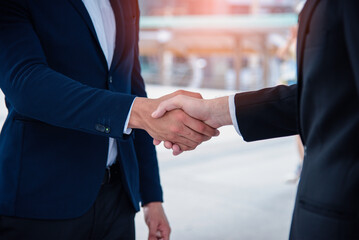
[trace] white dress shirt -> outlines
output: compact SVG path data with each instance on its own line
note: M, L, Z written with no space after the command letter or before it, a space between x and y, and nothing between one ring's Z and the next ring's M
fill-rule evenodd
M114 53L115 48L116 30L116 23L114 13L111 5L109 0L82 0L91 18L93 24L100 44L107 61L109 70L111 65ZM111 166L115 162L118 152L116 140L110 137L109 142L109 148L108 153L107 166ZM241 134L237 122L235 106L234 95L230 95L229 98L229 108L232 121L234 127L238 134ZM128 124L132 107L132 105L127 117L124 128L124 134L131 134L132 129L128 128Z
M108 64L108 69L110 69L114 53L115 48L116 32L116 23L114 13L111 5L109 0L82 0L90 16L96 32L100 45L105 56ZM111 166L115 162L118 152L116 140L112 138L109 138L109 146L108 153L107 166ZM131 134L132 129L127 128L132 107L131 108L128 114L126 122L124 128L124 134Z
M229 107L230 114L233 125L238 134L241 135L239 128L237 119L236 115L235 100L235 95L230 95L228 99Z

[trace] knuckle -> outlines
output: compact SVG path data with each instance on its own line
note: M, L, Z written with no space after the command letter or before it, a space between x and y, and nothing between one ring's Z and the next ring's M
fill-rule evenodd
M164 108L164 102L163 102L159 103L159 104L157 108L157 110L162 111Z
M179 131L178 133L179 133L183 134L181 133L185 132L185 127L183 125L178 127Z
M202 142L203 141L203 137L201 135L197 134L196 133L193 137L192 135L192 139L196 142L199 143L197 142Z
M188 145L189 150L194 150L198 144L194 142L189 143L189 147Z
M212 137L205 136L203 139L205 139L202 141L209 141Z
M183 90L177 90L176 93L177 95L181 95L185 93L185 91Z
M181 148L182 151L188 151L189 149L189 147L182 145Z
M196 146L190 146L189 149L190 151L195 150Z
M184 122L186 118L185 114L183 112L179 111L176 112L176 117L179 121Z
M173 134L174 132L177 136L181 131L181 128L176 126L176 127L173 128Z
M184 100L184 96L186 95L181 94L179 95L177 95L174 99L178 102L182 102Z
M217 129L210 127L209 126L207 131L211 133L211 136L214 136L216 134L217 130Z
M191 137L192 139L194 134L192 133L194 132L188 129L185 130L187 131L183 131L182 135L183 133L183 137L184 136L187 138L191 139Z
M206 126L203 124L199 124L198 129L198 131L202 133L206 130Z
M174 134L172 133L176 133L178 131L178 127L176 126L171 126L169 129L171 134L169 135L173 136Z

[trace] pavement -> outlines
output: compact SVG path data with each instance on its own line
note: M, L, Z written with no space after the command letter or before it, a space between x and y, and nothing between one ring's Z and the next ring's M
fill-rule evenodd
M298 156L294 137L290 137L247 143L237 134L231 125L220 129L222 135L200 145L194 152L187 152L175 157L166 149L161 146L157 147L158 156L165 201L164 206L172 228L171 240L288 240L291 217L297 185L285 183L285 176L295 169L298 160ZM148 230L143 220L143 215L141 211L136 217L136 232L138 240L143 240L147 239ZM171 87L147 86L149 97L157 97L178 89ZM231 94L231 91L225 91L198 89L190 89L196 91L200 91L205 98L211 98ZM0 100L0 125L6 115L6 110L1 95Z
M297 159L295 141L293 137L252 143L244 143L231 127L221 128L221 136L211 142L204 143L193 152L186 153L178 157L171 156L165 149L159 148L158 155L165 202L164 206L172 228L172 240L178 240L288 240L290 224L296 189L296 185L285 183L285 176L294 169ZM148 231L143 221L143 216L141 212L136 216L137 239L146 239Z

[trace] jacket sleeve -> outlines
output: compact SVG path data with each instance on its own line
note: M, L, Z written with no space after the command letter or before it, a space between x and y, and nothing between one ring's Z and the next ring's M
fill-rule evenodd
M160 182L159 170L156 152L155 147L153 144L153 138L146 132L142 130L136 129L132 131L134 131L134 141L136 153L138 159L140 175L140 188L141 200L142 206L148 203L153 202L163 202L163 197L162 188ZM139 49L137 43L135 50L135 56L132 79L132 94L141 97L147 97L144 81L141 75L141 68L139 60ZM137 12L137 37L136 41L138 42L139 24L139 12Z
M132 103L134 96L127 94L115 93L110 91L94 88L84 85L53 70L48 66L47 61L39 40L34 30L26 5L26 1L15 0L11 1L0 0L0 86L8 101L18 113L24 116L44 122L55 126L82 131L94 134L117 138L123 138L123 130L127 115Z
M359 95L359 67L358 69L359 63L359 32L358 28L359 16L358 12L359 10L359 1L355 0L345 0L340 2L342 6L341 9L341 15L343 19L342 23L344 27L344 35L347 47L351 65L351 69L352 68L358 95Z
M237 121L241 133L245 141L253 141L292 135L298 134L297 111L297 85L287 86L281 85L276 87L264 89L257 91L236 94L235 99Z

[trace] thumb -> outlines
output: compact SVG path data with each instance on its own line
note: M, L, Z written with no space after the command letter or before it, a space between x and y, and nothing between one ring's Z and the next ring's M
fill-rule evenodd
M157 108L152 114L151 116L154 118L159 118L161 117L167 112L175 109L182 108L181 97L182 96L177 96L175 97L164 101L159 104Z

